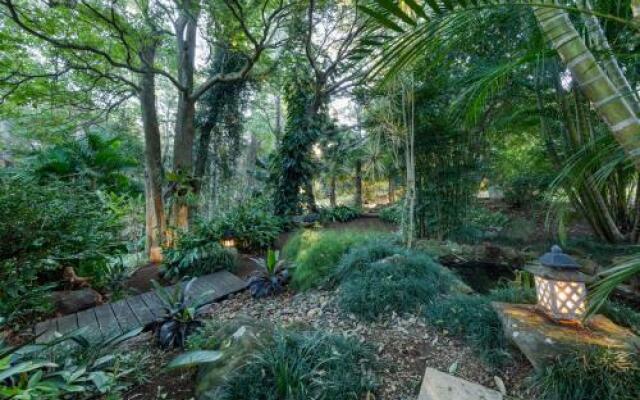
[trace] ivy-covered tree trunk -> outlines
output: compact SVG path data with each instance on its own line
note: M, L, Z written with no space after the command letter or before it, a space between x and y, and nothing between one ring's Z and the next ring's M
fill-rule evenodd
M546 37L553 45L562 60L570 70L573 78L592 105L600 117L605 123L614 137L634 164L637 170L640 170L640 121L633 108L629 103L629 99L620 92L605 73L578 33L564 10L551 8L534 7L534 13Z

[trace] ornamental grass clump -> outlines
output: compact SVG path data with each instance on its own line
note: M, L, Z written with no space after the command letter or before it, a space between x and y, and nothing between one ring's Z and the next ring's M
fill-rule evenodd
M343 400L364 398L376 388L375 378L373 374L374 364L374 357L371 350L354 339L318 332L304 332L280 331L275 334L272 340L268 340L249 358L247 363L230 375L225 383L220 398L224 400L254 400L258 399L271 400L285 399L292 400L322 399Z
M425 312L425 316L428 322L448 331L452 335L460 337L466 342L491 366L499 366L505 364L511 357L507 347L507 341L503 333L502 326L498 316L491 306L490 301L487 297L460 293L437 299L429 304Z
M611 349L594 348L559 357L554 363L549 365L536 375L533 380L533 387L537 392L539 400L583 400L588 399L635 400L640 399L640 356L636 353L632 354Z
M299 232L288 241L283 250L285 258L292 263L293 268L292 279L292 284L295 289L305 290L315 287L320 287L328 284L342 256L351 248L373 239L379 238L384 235L379 233L345 230L341 231L333 230L322 231L304 230Z
M352 313L364 320L374 320L380 317L394 312L399 314L415 312L439 296L450 291L454 287L457 280L452 273L445 269L428 256L416 253L409 252L401 254L396 254L354 270L347 275L340 285L339 302L340 306L344 311Z

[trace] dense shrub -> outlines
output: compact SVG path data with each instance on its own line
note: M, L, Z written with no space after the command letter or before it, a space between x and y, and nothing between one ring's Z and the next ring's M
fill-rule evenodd
M198 235L198 231L191 233L186 233L180 236L174 247L166 250L164 264L162 269L163 275L166 279L176 280L182 277L194 277L208 274L225 269L232 270L235 266L235 257L233 253L222 246L216 241L212 241L208 237Z
M448 292L456 282L455 277L447 270L435 262L428 256L416 253L397 255L370 264L366 267L348 274L340 286L339 303L342 309L366 320L373 320L381 316L394 312L398 313L415 312L441 294Z
M405 254L406 250L394 242L389 240L389 238L371 240L352 248L342 257L335 270L332 277L332 282L338 283L344 280L351 274L356 271L361 272L371 263L396 254Z
M347 222L355 219L359 217L361 213L358 209L344 205L340 205L332 208L325 208L320 210L320 220L324 222Z
M352 247L374 238L382 236L378 233L345 230L345 231L326 230L321 232L312 230L302 230L294 235L287 243L283 250L285 258L293 263L293 272L292 283L294 287L305 290L313 287L317 287L327 284L342 256Z
M126 250L120 235L122 226L118 217L104 204L103 199L99 194L73 182L63 182L52 180L40 184L31 179L5 173L0 176L0 298L0 314L11 320L46 311L50 306L44 296L51 287L43 282L57 283L61 280L63 267L73 267L78 275L90 277L92 285L99 287L105 282L106 267L111 257Z
M640 398L640 359L638 354L629 354L609 349L596 348L589 351L583 351L571 355L559 357L557 361L545 368L534 377L534 386L538 392L538 399L543 400L574 400L595 399L636 400Z
M300 332L282 331L276 333L271 341L266 341L249 360L248 363L229 376L224 388L222 399L246 400L303 400L319 398L337 400L358 400L376 387L372 372L373 366L373 353L356 340L317 332Z
M383 221L396 224L400 224L402 220L403 205L403 201L399 201L390 206L383 208L379 213L379 218Z

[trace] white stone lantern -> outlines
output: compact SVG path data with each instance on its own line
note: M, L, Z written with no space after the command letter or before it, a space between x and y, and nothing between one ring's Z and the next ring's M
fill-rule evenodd
M582 319L586 312L586 299L587 291L586 286L587 276L579 271L579 265L569 256L565 254L559 246L555 245L550 251L539 258L540 265L529 265L525 269L534 275L537 299L537 307L548 316L556 322L566 322L580 324Z

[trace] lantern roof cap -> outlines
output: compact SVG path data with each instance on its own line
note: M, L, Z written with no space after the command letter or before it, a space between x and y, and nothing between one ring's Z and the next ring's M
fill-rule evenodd
M563 252L561 248L557 244L551 247L551 251L546 253L539 258L541 264L546 267L554 268L569 269L576 270L580 268L579 264L571 257Z

